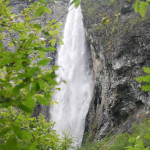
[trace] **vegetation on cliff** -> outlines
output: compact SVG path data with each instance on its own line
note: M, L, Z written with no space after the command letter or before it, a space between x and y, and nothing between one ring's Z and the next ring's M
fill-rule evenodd
M148 0L144 1L136 0L134 4L134 8L135 12L141 13L139 14L143 17L144 17L147 11L147 6L149 6L150 5L150 1Z
M64 133L64 137L62 138L58 135L56 130L54 130L54 127L55 123L53 122L49 122L45 119L43 115L41 113L37 118L35 117L31 117L30 114L26 114L22 111L18 111L12 107L7 108L9 109L5 109L5 112L1 112L0 115L0 125L1 129L0 134L0 149L3 150L47 150L50 148L53 150L67 150L70 146L71 148L70 144L74 141L73 140L71 136Z
M130 132L122 134L110 135L109 134L103 139L99 142L95 142L91 143L88 142L82 146L79 150L149 150L150 148L150 131L149 133L150 127L150 121L145 120L143 121L137 125L136 124L135 126L133 122L133 127L131 128Z

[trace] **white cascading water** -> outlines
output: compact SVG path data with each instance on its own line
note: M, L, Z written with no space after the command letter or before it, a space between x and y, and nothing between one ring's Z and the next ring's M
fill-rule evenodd
M93 78L92 69L90 69L89 53L87 49L84 28L82 18L81 8L72 8L75 6L70 6L69 11L66 22L64 32L64 44L58 50L57 65L61 67L57 71L58 78L57 79L59 82L65 79L66 83L61 82L59 85L60 91L56 91L54 95L54 100L57 100L59 104L55 104L54 106L50 108L50 112L51 120L55 121L56 125L54 126L60 135L63 131L68 132L74 137L77 142L77 145L80 146L81 144L84 131L85 119L86 115L88 111L90 102L92 98L93 88Z

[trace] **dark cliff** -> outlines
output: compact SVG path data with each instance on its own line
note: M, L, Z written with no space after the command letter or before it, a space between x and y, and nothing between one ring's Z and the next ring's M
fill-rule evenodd
M139 122L140 120L149 115L150 99L149 93L141 91L141 87L139 83L135 80L137 76L143 75L142 66L150 66L150 18L147 12L146 18L142 18L134 12L133 6L133 2L129 0L106 1L96 0L82 0L82 7L84 22L86 33L87 38L89 42L93 61L94 79L95 86L93 98L86 118L85 129L85 133L84 140L88 137L88 141L99 140L109 133L113 134L118 132L122 133L125 131L129 131L133 123Z

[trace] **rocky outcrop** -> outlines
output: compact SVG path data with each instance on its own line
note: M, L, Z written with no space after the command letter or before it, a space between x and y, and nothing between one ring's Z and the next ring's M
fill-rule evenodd
M84 18L84 22L86 33L87 38L89 42L93 61L94 78L95 88L93 98L86 118L85 129L85 134L83 142L88 139L90 141L99 140L109 133L113 134L118 132L121 133L125 131L129 131L133 123L135 123L148 116L150 112L149 113L150 101L150 97L149 93L141 91L141 85L135 80L137 76L143 75L142 66L150 66L150 23L149 14L147 14L145 18L141 18L139 15L134 12L133 7L133 2L129 0L106 1L92 0L82 0L82 10Z

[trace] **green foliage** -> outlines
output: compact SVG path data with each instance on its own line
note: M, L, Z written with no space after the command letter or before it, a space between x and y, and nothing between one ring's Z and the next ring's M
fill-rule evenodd
M144 1L136 0L134 4L134 8L135 12L141 13L139 14L143 17L144 17L147 11L147 6L149 6L149 2L150 2L149 0Z
M144 72L148 75L142 76L141 76L135 79L140 83L143 83L142 88L143 91L150 91L150 68L149 67L145 67L143 68Z
M54 124L53 122L49 122L49 124L42 114L40 114L38 118L32 117L29 116L31 115L25 114L21 111L19 112L15 109L11 107L3 111L1 111L0 119L4 120L2 121L4 122L0 122L0 149L13 150L40 150L47 150L50 148L53 150L66 150L70 148L71 147L72 139L69 135L64 134L64 138L60 138L56 131L57 130L52 129L54 128ZM11 122L8 120L12 120Z
M82 147L77 150L149 150L150 148L150 121L147 121L147 120L138 124L132 128L132 134L126 133L123 134L110 136L110 135L107 136L99 142L95 143L97 142L90 143L88 142L82 145Z
M60 28L60 23L53 19L44 23L40 23L38 20L45 14L51 14L51 10L47 6L46 0L39 0L32 3L28 8L24 8L19 14L12 13L10 4L9 0L0 0L0 69L0 149L5 150L47 150L50 148L53 150L66 150L71 147L72 139L69 135L65 134L63 139L59 137L54 129L54 123L50 122L48 123L41 114L38 118L30 117L32 113L37 102L42 105L46 105L53 104L51 97L53 96L55 87L58 84L55 79L56 77L55 70L57 70L59 66L53 66L48 70L45 68L51 60L46 57L46 52L51 52L52 54L55 50L55 45L57 41L61 43Z
M105 16L102 20L102 24L107 25L110 21L109 17L107 16L106 18Z
M70 3L72 4L70 5L75 4L76 9L78 6L79 8L80 0L74 0Z
M112 136L108 135L106 137L99 142L92 142L86 141L88 142L84 144L81 146L82 147L77 150L102 150L100 149L104 150L108 150L110 144L113 140L115 137L116 136Z
M113 146L110 146L109 150L117 150L115 149L120 150L121 150L130 143L128 142L129 136L129 134L127 133L124 134L120 134L122 135L117 136L113 144L111 145Z
M55 69L52 67L50 71L46 71L42 68L48 64L51 60L45 57L45 53L51 51L53 52L55 49L55 45L56 41L60 39L60 32L59 34L60 27L59 23L55 23L55 20L48 21L46 25L42 25L41 23L36 23L37 18L46 13L50 14L50 9L46 7L47 3L43 0L33 3L27 8L21 11L18 15L11 13L11 7L8 7L9 1L0 0L0 6L3 6L0 13L1 20L0 21L1 46L0 55L0 108L7 108L11 106L17 107L27 113L32 113L33 109L37 101L41 104L48 105L53 93L53 91L49 89L54 89L57 84L55 80L56 75L54 73ZM46 48L46 40L49 39L48 41L52 45ZM9 39L8 46L4 45L3 41ZM12 38L11 34L15 34L18 35ZM10 51L11 47L13 47L14 51ZM7 37L6 37L4 33L7 33Z
M146 149L144 146L143 142L138 135L136 138L132 137L129 138L129 141L130 145L126 147L125 148L125 149L130 150L149 150L148 146Z
M82 147L77 149L78 150L97 150L96 147L97 147L97 143L85 143L87 144L83 144ZM105 150L104 148L103 150Z

